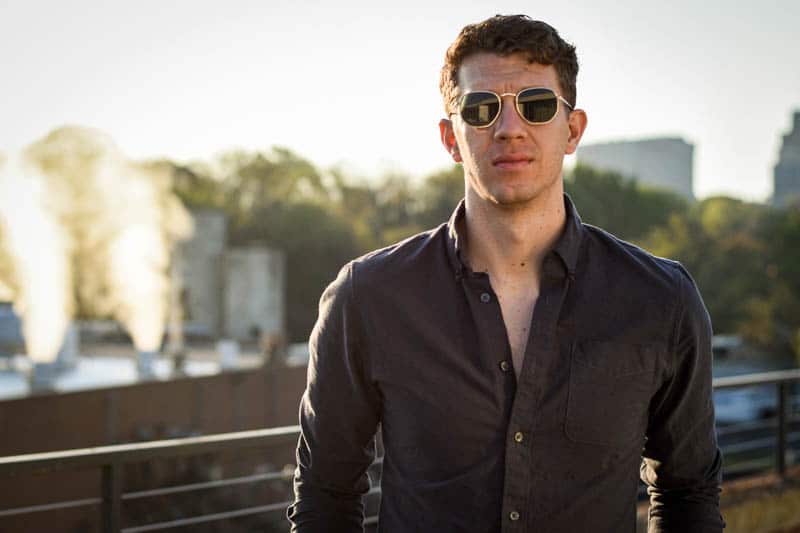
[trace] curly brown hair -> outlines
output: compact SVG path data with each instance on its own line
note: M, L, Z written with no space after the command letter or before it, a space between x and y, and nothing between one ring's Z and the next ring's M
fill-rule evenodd
M579 67L575 47L561 38L556 30L545 22L534 20L525 15L497 15L481 22L465 26L447 50L440 78L440 90L444 100L446 113L451 113L455 108L458 97L458 72L461 65L468 56L481 52L489 52L504 56L519 53L527 55L529 62L547 65L554 65L564 97L574 109L576 98L576 80Z

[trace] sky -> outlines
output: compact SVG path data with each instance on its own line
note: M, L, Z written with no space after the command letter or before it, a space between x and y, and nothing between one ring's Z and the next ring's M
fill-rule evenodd
M0 151L16 150L66 123L95 127L110 135L126 155L137 159L167 157L178 161L207 160L230 148L257 150L283 145L325 168L337 165L367 178L391 171L421 176L451 163L440 143L437 122L444 115L437 82L445 50L463 26L498 13L524 13L552 24L566 40L576 45L581 68L578 77L578 106L588 112L589 124L582 143L677 135L695 145L694 187L697 197L724 194L761 202L769 197L782 136L790 131L792 112L800 109L800 2L789 0L746 2L677 0L670 2L575 0L569 3L504 1L452 1L391 3L342 0L335 2L307 1L74 1L0 0Z

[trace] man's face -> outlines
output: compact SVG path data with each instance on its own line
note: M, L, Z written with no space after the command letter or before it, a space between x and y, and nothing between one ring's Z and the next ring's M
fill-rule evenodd
M442 141L456 162L463 163L468 196L500 206L519 207L547 194L559 194L564 189L561 180L563 156L574 152L586 124L585 114L580 109L568 115L568 109L561 101L555 118L547 124L535 125L527 123L516 111L513 96L504 96L500 114L490 127L479 129L466 124L459 115L453 115L440 123ZM489 90L498 94L515 93L528 87L545 87L562 94L554 66L529 63L524 55L518 54L503 56L490 53L481 53L466 57L459 69L459 94L480 90Z

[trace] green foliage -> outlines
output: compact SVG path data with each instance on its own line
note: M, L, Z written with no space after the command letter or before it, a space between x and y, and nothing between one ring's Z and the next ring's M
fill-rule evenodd
M646 246L655 253L681 261L693 275L703 295L717 331L730 332L739 330L738 326L747 314L748 301L745 295L752 297L762 294L766 286L763 282L764 264L764 243L753 237L753 231L761 221L766 208L729 198L715 197L696 203L685 215L671 217L668 224L654 231L646 242Z
M339 171L334 171L334 199L333 208L350 221L358 238L359 243L364 251L388 245L447 221L464 193L463 175L459 165L431 174L416 186L410 177L399 174L387 174L377 180L350 181Z
M755 237L765 244L763 280L766 287L757 297L751 298L753 307L760 310L765 316L763 327L759 328L752 327L748 324L743 324L745 334L775 351L791 351L800 365L800 205L782 210L768 210L763 223L756 229Z
M370 250L396 242L427 228L428 220L431 226L445 221L463 193L463 182L458 167L438 173L417 187L407 175L389 173L376 180L356 180L335 169L324 175L309 161L285 149L275 148L266 153L235 151L223 154L208 165L172 166L173 189L186 205L193 208L211 207L224 210L229 217L229 241L240 246L258 242L283 250L287 258L287 326L290 339L301 342L307 338L316 317L317 302L322 291L347 261Z
M262 207L276 201L290 203L298 201L323 201L328 197L320 174L313 164L284 148L273 148L270 153L234 151L222 155L218 160L219 171L225 196L225 203L234 209L241 220L246 220Z
M186 166L176 165L169 162L159 162L158 164L170 167L173 191L187 208L216 208L221 209L225 207L223 186L221 182L211 177L200 169L196 169Z
M408 177L397 174L384 175L377 183L371 183L366 180L355 182L348 181L338 170L334 175L335 201L331 204L331 208L342 217L349 220L361 249L365 251L384 246L417 232L422 229L414 221L413 206L415 202L415 195Z
M286 253L287 291L286 317L289 335L292 340L301 341L306 339L316 319L317 302L326 285L333 279L341 266L361 253L352 230L346 219L331 212L322 205L305 201L290 203L276 201L269 205L264 205L253 212L247 223L241 224L233 229L231 239L233 243L240 245L263 242Z
M319 295L345 262L372 249L388 245L446 221L465 191L461 166L454 166L434 173L417 182L400 173L389 173L377 179L355 179L340 168L322 172L307 160L283 148L264 153L238 151L225 154L208 166L173 167L174 192L189 206L223 208L230 217L230 240L236 246L259 242L284 250L287 255L287 312L289 337L294 341L305 341L315 320ZM615 173L578 165L565 179L565 187L585 220L661 255L683 262L697 281L718 332L739 333L757 345L774 353L800 352L800 208L779 211L760 205L722 197L710 198L692 204L676 193L644 186Z
M424 180L419 191L419 202L420 206L417 215L419 223L422 227L429 228L448 220L459 201L464 195L464 180L462 168L458 165L452 165L451 167L432 174Z
M324 183L322 175L311 162L283 148L274 148L268 153L237 151L222 154L207 170L213 177L201 177L200 182L204 188L192 196L192 200L207 198L207 206L222 208L229 216L229 239L232 244L242 246L254 243L264 243L286 252L287 270L287 327L290 340L305 340L316 317L317 302L322 291L346 261L358 255L361 250L348 218L333 208L329 199L331 192Z
M664 225L672 214L686 212L688 205L686 199L670 191L654 188L643 187L633 180L628 179L615 172L599 170L583 165L577 165L565 180L565 190L575 202L583 221L600 227L626 240L638 241L656 227Z
M645 246L655 253L679 260L689 269L702 292L716 331L739 333L752 343L775 355L792 354L800 361L800 346L798 342L800 327L800 209L775 210L766 206L723 197L716 197L697 202L685 215L673 215L665 226L655 229L645 241Z

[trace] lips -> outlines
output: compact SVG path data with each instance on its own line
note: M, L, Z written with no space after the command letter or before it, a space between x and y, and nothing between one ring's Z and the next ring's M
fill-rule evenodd
M532 161L532 157L522 154L507 154L505 155L498 156L492 159L492 165L499 168L506 169L518 169L527 166Z

